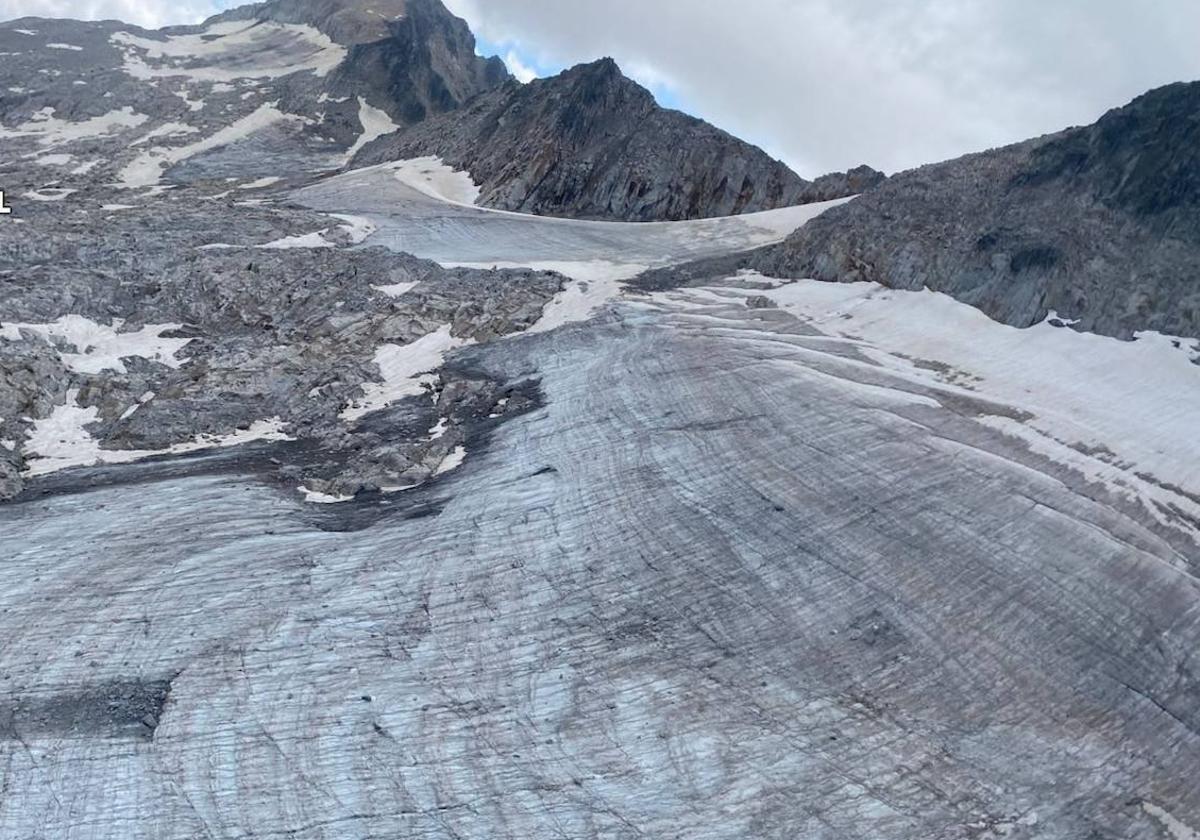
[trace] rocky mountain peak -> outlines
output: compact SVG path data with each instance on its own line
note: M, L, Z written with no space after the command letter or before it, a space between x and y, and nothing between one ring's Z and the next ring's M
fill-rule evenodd
M1124 106L1106 113L1094 126L1067 131L1035 150L1029 166L1016 177L1015 186L1035 186L1057 180L1086 183L1089 191L1103 203L1146 218L1200 206L1200 82L1174 84L1150 91Z
M562 95L575 99L581 106L599 108L631 108L637 110L651 109L656 105L653 95L639 84L626 76L612 58L605 57L593 62L578 65L565 71L559 78L559 89Z
M659 106L651 92L624 75L614 59L605 57L526 84L512 81L477 97L460 109L381 139L363 149L355 166L433 155L469 172L482 187L481 204L509 210L582 218L648 221L688 219L744 213L847 196L876 186L885 176L867 167L808 182L761 150L695 117Z

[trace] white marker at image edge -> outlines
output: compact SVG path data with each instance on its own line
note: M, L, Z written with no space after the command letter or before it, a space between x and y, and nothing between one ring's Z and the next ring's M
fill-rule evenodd
M0 215L12 214L12 209L5 204L4 190L0 190Z

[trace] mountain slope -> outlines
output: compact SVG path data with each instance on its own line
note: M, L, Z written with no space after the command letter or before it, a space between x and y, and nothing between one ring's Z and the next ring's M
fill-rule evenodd
M502 61L477 57L469 28L436 0L276 0L236 9L196 26L149 31L115 22L27 19L0 25L0 51L7 56L0 72L0 135L9 146L0 163L9 190L28 184L27 175L53 175L55 188L77 190L111 183L125 189L187 185L218 196L229 189L230 179L302 181L342 167L353 152L375 137L451 109L508 79ZM77 166L30 167L20 161L38 157L48 151L52 161L75 157Z
M482 186L481 205L536 214L637 221L689 219L737 214L845 196L875 185L883 176L867 168L810 183L752 146L696 118L659 107L650 93L624 76L611 59L603 59L527 85L511 82L471 101L465 108L380 140L365 149L355 163L367 164L434 155L470 172Z
M1089 126L897 175L877 190L827 214L776 247L742 262L775 276L874 281L897 288L942 290L1002 321L1021 327L1040 321L1053 309L1085 330L1126 337L1136 330L1157 330L1171 335L1200 336L1200 97L1200 83L1180 83L1149 92Z

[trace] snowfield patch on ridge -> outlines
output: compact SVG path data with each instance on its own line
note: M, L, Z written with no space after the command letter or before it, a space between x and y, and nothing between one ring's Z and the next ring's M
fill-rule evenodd
M96 374L106 370L125 373L124 358L139 357L160 363L171 368L178 368L182 364L175 356L192 338L167 338L162 334L180 328L181 324L159 324L145 325L139 331L119 332L124 323L123 319L115 319L109 327L78 315L65 315L53 322L44 324L20 323L6 323L0 326L0 338L10 341L21 341L23 332L33 333L55 346L64 365L75 373ZM70 345L75 348L74 352L63 350L61 345Z
M360 106L359 117L363 130L353 146L345 153L345 162L350 162L361 149L371 142L385 135L399 130L403 127L396 125L387 112L369 105L361 95L358 100Z
M46 107L35 113L31 119L11 129L0 128L0 138L37 137L40 144L49 146L73 142L78 140L103 136L123 130L138 127L150 119L147 115L133 112L132 107L127 106L99 116L80 121L69 121L55 117L56 110L51 107Z
M439 157L428 156L404 161L393 162L356 171L363 174L374 169L390 170L396 180L427 196L452 204L474 207L481 193L481 189L467 171L453 169Z
M382 383L364 383L364 396L341 412L341 418L351 422L406 397L421 394L425 384L433 381L435 374L430 373L442 366L445 354L454 349L469 345L474 341L451 336L451 325L447 325L406 345L385 344L376 351L374 361L380 371Z
M128 32L117 32L110 39L124 54L124 69L127 74L140 80L182 76L198 81L225 83L244 78L276 78L300 72L311 72L320 77L325 76L345 59L348 51L317 29L305 25L250 21L233 21L215 24L197 34L169 35L163 40L141 37Z
M283 432L283 423L279 417L254 422L246 428L223 435L202 435L163 450L104 450L85 427L98 419L98 410L95 406L84 408L78 404L78 389L67 393L67 403L55 407L49 416L36 422L22 450L28 462L23 474L27 477L45 475L69 468L134 462L157 456L183 454L259 441L283 441L294 439Z
M304 118L280 111L275 103L262 105L253 112L203 139L182 147L154 147L144 152L124 167L119 176L117 186L126 189L157 186L167 168L197 155L227 145L250 136L257 132L281 122L304 123ZM144 140L155 133L151 132Z

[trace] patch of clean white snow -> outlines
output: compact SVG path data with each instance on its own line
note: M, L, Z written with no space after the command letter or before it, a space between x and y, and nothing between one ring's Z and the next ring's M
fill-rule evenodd
M154 398L155 393L151 391L147 391L140 397L138 401L125 410L119 418L121 420L125 420L132 416L144 405Z
M79 191L74 189L66 188L51 188L47 187L34 191L28 191L22 194L24 198L40 202L57 202L62 201Z
M81 121L69 121L55 117L56 109L49 107L41 109L29 120L11 129L0 128L0 138L36 137L42 145L58 145L84 139L98 137L140 126L150 118L146 115L135 113L130 106Z
M390 171L398 181L423 194L448 203L474 207L482 191L468 172L454 170L435 155L408 160L383 164L379 167ZM361 173L368 170L355 170Z
M391 298L397 298L403 295L419 284L415 282L405 282L387 285L372 285L372 288Z
M1154 501L1168 503L1200 515L1200 505L1163 485L1179 488L1190 494L1200 493L1200 459L1180 457L1180 441L1191 440L1195 417L1200 416L1200 367L1193 363L1197 342L1141 332L1132 343L1052 325L1051 319L1023 330L995 322L978 310L941 293L899 291L867 283L845 284L800 281L763 292L780 306L828 334L850 342L875 363L930 386L977 397L1031 415L1023 421L999 414L980 418L983 423L1024 441L1031 449L1109 487L1115 493L1138 499L1157 516L1163 516Z
M303 485L298 488L304 497L306 502L318 504L337 504L352 501L355 497L343 495L333 495L317 492Z
M199 133L200 129L194 126L176 122L167 122L153 129L130 143L131 148L143 145L149 141L161 137L176 137Z
M46 48L51 49L71 51L83 51L83 47L65 43L59 43L50 43L46 44Z
M457 469L464 463L467 453L465 447L460 445L454 448L441 462L434 472L434 476L439 476Z
M45 166L64 167L70 164L73 160L73 156L69 154L50 154L37 157L34 162L40 166Z
M405 397L421 394L425 386L436 378L431 372L441 367L445 354L456 348L473 343L451 335L451 326L447 324L438 330L406 345L385 344L377 350L374 358L383 382L364 384L364 396L341 412L342 419L352 421L385 407Z
M317 231L306 234L284 237L256 247L272 250L300 248L333 248L338 244L328 237L332 229L325 228ZM376 225L366 218L341 214L328 214L332 217L346 223L337 227L352 245L361 243L376 231Z
M387 134L400 130L401 126L397 125L386 112L368 104L364 98L359 96L359 117L363 130L353 146L345 153L345 160L349 162L364 147L369 143Z
M306 234L286 237L257 246L258 248L268 250L282 250L300 248L310 249L315 248L332 248L335 244L325 238L324 234L328 230L324 230Z
M237 187L240 190L253 190L266 188L279 182L283 179L278 176L267 176Z
M84 408L78 404L78 390L68 392L66 404L55 407L49 417L36 421L22 450L26 461L25 477L45 475L73 467L128 463L163 455L181 454L260 441L293 439L282 431L283 424L279 417L254 422L248 428L225 435L201 435L190 441L161 450L104 450L85 428L98 419L98 408L94 407Z
M330 216L344 223L340 228L348 238L351 244L357 245L365 241L378 230L376 224L369 219L364 217L344 214L331 213Z
M110 327L77 315L66 315L53 322L45 324L7 323L0 325L0 338L11 341L22 340L22 332L33 333L57 348L63 364L72 371L85 374L97 374L105 370L123 373L127 371L122 360L131 357L140 357L177 369L182 363L175 355L192 339L164 337L163 333L178 329L180 324L161 324L147 325L136 331L121 333L122 320L116 319ZM74 346L74 351L64 349L67 345Z

